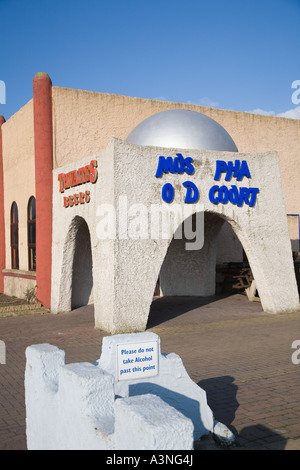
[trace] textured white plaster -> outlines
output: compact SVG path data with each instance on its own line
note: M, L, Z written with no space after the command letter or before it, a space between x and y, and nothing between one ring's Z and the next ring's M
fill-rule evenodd
M71 300L72 248L68 248L68 234L75 216L80 216L86 221L90 231L93 267L95 326L111 333L143 331L146 326L155 286L173 234L167 239L125 239L118 234L119 215L117 210L116 238L111 240L100 240L97 236L97 223L100 219L97 210L101 204L111 204L117 209L121 198L126 194L128 206L142 204L149 208L154 204L169 205L162 202L161 193L163 183L170 182L175 189L174 203L184 205L185 190L181 184L188 179L198 186L205 214L205 243L201 252L187 255L176 245L170 247L171 259L166 258L162 272L163 290L173 294L186 294L211 295L215 291L215 265L217 253L217 236L223 219L228 222L242 244L248 258L256 283L264 311L272 313L299 311L299 301L281 184L277 152L246 153L214 152L138 146L114 138L105 151L97 157L99 177L97 183L82 185L91 191L91 202L85 205L64 209L58 189L57 175L74 169L74 165L54 170L53 223L52 312L68 310ZM239 187L254 187L260 190L254 208L247 205L240 207L229 203L214 205L208 198L210 188L216 183L230 187L235 184ZM193 157L195 171L193 175L179 174L165 174L160 178L155 177L159 155L175 157L178 150L185 157ZM214 181L217 160L234 161L237 157L247 161L251 174L251 179L245 178L239 182L234 181L226 182L223 174L219 182ZM88 157L85 161L77 162L76 169L92 160Z
M103 338L102 347L102 354L97 364L100 368L113 376L115 381L115 394L121 397L125 397L138 395L153 394L161 397L165 402L174 407L193 422L194 428L194 439L198 439L203 435L212 431L214 421L213 414L207 403L206 392L194 383L188 375L180 357L174 353L166 355L160 353L160 338L155 333L147 332L108 336ZM159 375L142 380L138 379L133 379L118 381L117 371L116 367L117 363L117 345L122 344L133 344L141 342L157 341L159 352L158 362L159 366Z
M165 403L162 399L157 396L149 394L139 396L135 396L116 400L115 410L118 416L115 427L115 440L118 444L118 449L145 450L172 450L193 449L193 422L185 417L175 409ZM132 435L135 435L135 441L132 440Z
M218 422L216 422L213 429L213 432L215 436L216 440L218 440L221 444L230 445L234 443L235 441L235 437L233 433L222 423Z
M196 385L189 377L179 356L175 354L162 355L160 349L160 338L153 333L146 333L118 335L104 338L100 362L93 364L87 363L65 364L65 353L58 348L47 344L34 345L26 348L25 392L26 414L26 430L28 450L86 450L131 449L184 450L192 449L194 440L216 429L226 441L228 431L225 425L216 422L208 405L205 391ZM146 344L150 342L157 341L159 370L157 376L117 381L117 345Z

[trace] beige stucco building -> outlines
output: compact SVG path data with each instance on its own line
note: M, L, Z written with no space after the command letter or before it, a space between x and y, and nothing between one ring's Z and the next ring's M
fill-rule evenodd
M293 251L299 251L299 241L300 187L296 170L300 163L300 121L290 119L217 109L182 103L167 102L57 87L53 86L47 74L37 74L34 79L33 98L6 122L1 120L1 149L0 223L2 227L0 234L1 291L7 294L23 297L27 289L37 285L37 296L41 303L55 312L73 307L69 297L64 295L64 289L72 290L72 284L75 280L73 271L65 274L69 279L58 286L64 267L56 257L65 254L67 234L77 237L76 230L70 232L71 227L76 227L76 215L87 221L93 253L97 242L95 222L91 226L88 220L97 219L96 206L105 201L100 189L116 193L117 184L122 185L126 194L131 194L131 182L136 181L135 165L127 152L142 160L148 155L153 165L144 164L148 172L155 171L159 154L167 156L168 150L162 150L158 147L137 147L125 141L130 134L143 120L163 111L179 109L197 112L213 119L225 129L236 145L238 151L237 155L203 154L203 149L187 149L183 156L188 155L201 165L201 159L206 158L210 161L206 178L211 178L212 184L216 161L221 158L228 162L238 158L252 161L253 177L260 183L260 197L264 186L271 182L266 190L269 194L268 204L262 207L270 213L260 214L260 230L263 235L263 217L268 223L265 233L271 233L271 223L285 233L285 223L288 228L289 250L287 257L290 265ZM228 219L237 220L234 214L223 216L226 223L217 230L219 234L216 240L216 262L243 261L243 250L239 230L234 230ZM87 178L67 187L64 195L60 188L59 175L78 171L81 167L90 165L92 161L96 162L97 180L93 181ZM285 274L290 283L284 286L294 299L288 308L295 309L298 301L293 274ZM84 203L78 199L72 201L72 207L63 207L63 198L72 193L89 192ZM275 239L268 241L268 255L282 261L279 245L275 244ZM95 270L101 270L104 252L99 253L90 261L95 283ZM126 185L118 176L118 169L123 165L122 158L128 164L122 168L126 175ZM77 249L75 244L66 255L72 265ZM111 271L110 276L116 276L116 272L106 259L106 269ZM112 324L99 321L98 326L113 330ZM17 222L12 220L14 202L17 208ZM85 295L85 302L95 302L91 289L91 295ZM183 150L173 146L172 157ZM115 167L108 171L109 160L114 161ZM103 175L115 182L109 187ZM206 192L209 188L210 181L202 182ZM285 213L283 227L278 221ZM157 181L153 175L151 190ZM36 212L32 211L32 205L36 200ZM13 231L17 229L17 239L13 239ZM201 181L195 180L199 187L201 193ZM100 301L99 308L107 308ZM273 198L270 191L271 185L274 191ZM176 174L176 184L181 183ZM106 160L106 169L101 165ZM138 328L145 324L144 319ZM30 229L34 226L36 234ZM112 288L110 296L116 291ZM215 272L215 263L211 269Z

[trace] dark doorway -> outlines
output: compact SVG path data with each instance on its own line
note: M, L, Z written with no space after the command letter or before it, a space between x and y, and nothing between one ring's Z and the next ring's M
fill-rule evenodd
M84 219L80 217L76 217L75 244L72 271L72 284L71 307L73 309L86 305L92 302L91 296L92 296L93 279L92 268L92 257L90 233L87 224Z

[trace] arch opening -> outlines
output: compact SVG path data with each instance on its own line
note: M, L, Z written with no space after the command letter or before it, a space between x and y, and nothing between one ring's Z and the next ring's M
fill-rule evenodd
M93 274L92 273L92 255L90 234L88 226L84 219L82 219L78 222L74 245L74 251L72 271L72 284L71 307L72 310L79 307L92 303Z
M93 268L92 255L91 240L89 228L83 217L75 216L71 223L70 227L67 234L64 246L63 261L60 291L60 311L66 311L73 310L82 306L93 303Z
M150 309L148 320L148 327L179 315L192 309L206 305L222 298L242 292L244 289L233 289L231 283L230 288L224 285L225 289L220 288L218 273L218 267L224 260L235 269L234 274L240 269L248 266L251 272L251 251L248 259L250 245L247 241L247 235L242 232L234 221L222 215L211 212L205 212L204 221L204 244L200 250L188 251L184 247L187 241L184 237L178 240L173 236L161 265L152 303ZM233 256L233 250L236 250L233 263L228 263L228 259ZM159 313L163 314L164 318L159 318ZM197 230L194 224L193 231ZM227 253L226 244L228 249Z

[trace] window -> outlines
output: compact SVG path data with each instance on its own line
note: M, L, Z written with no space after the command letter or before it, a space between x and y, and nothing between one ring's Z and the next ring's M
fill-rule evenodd
M18 231L18 209L17 205L14 201L11 207L11 263L12 269L19 269L19 252L18 241L19 236Z
M33 196L29 199L28 206L27 216L28 238L28 267L29 271L36 271L36 201Z

